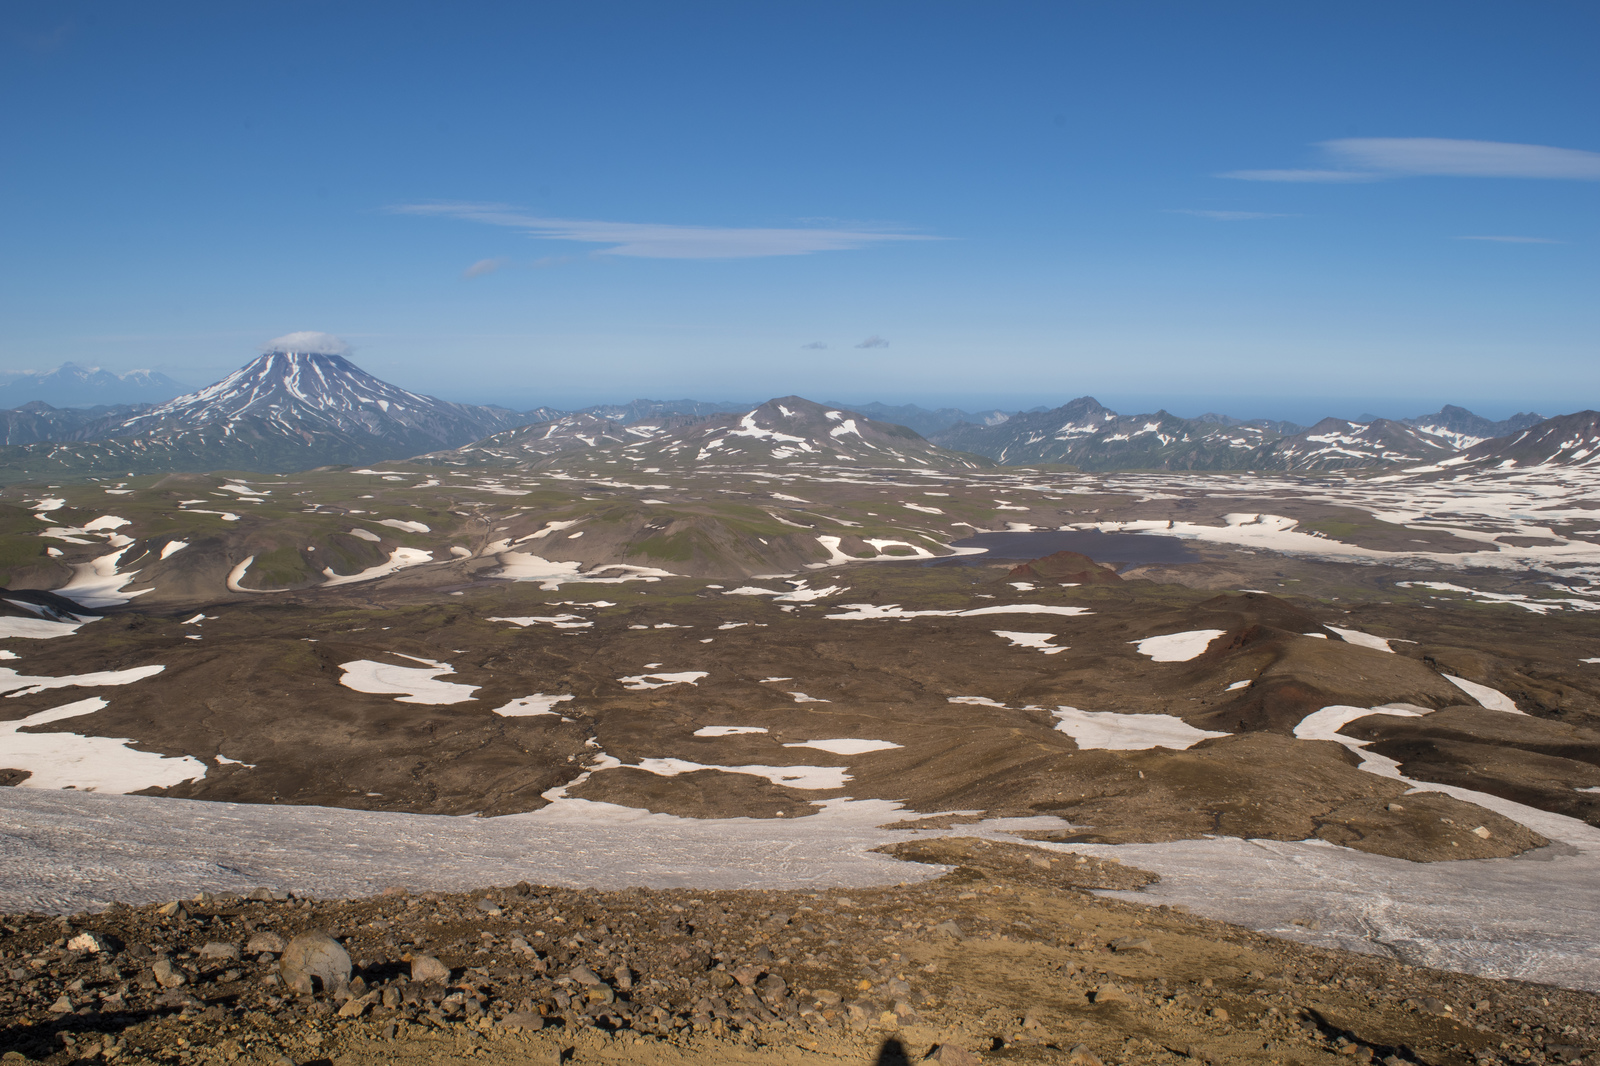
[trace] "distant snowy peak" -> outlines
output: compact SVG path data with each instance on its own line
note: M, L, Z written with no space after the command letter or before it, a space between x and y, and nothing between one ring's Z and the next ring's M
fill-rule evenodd
M141 426L175 422L199 425L252 416L268 418L295 417L313 413L341 422L341 416L375 413L395 418L437 407L457 408L450 404L403 390L368 374L341 355L318 352L274 351L268 352L217 383L161 405L128 424L133 433Z
M325 351L282 350L282 343L217 383L129 417L107 419L79 431L75 439L104 442L102 463L86 452L45 449L50 463L104 465L120 470L156 468L171 471L230 469L265 471L299 470L321 465L368 463L460 446L522 423L524 419L509 410L456 404L404 390L370 375L339 354ZM323 335L292 335L279 341L308 339L306 347L331 347ZM31 428L18 425L19 435Z
M149 370L134 370L120 375L100 368L85 368L69 362L47 372L29 371L0 375L0 409L13 409L31 402L42 402L57 408L101 406L159 402L184 392L186 387L160 372Z
M1492 421L1459 406L1447 405L1437 413L1403 420L1408 424L1427 434L1446 440L1456 448L1467 449L1490 439L1511 435L1536 425L1545 420L1543 415L1532 413L1518 413L1503 421Z

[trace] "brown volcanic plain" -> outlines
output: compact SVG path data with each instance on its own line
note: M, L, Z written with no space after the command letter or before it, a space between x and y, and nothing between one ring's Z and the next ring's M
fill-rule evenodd
M995 468L861 425L857 458L823 451L844 419L810 413L790 431L727 419L711 463L695 433L494 467L457 468L450 459L287 475L185 475L6 489L0 499L7 591L0 598L11 685L0 718L40 722L8 735L125 738L134 750L196 761L189 780L128 790L158 797L491 817L584 800L692 819L803 819L842 797L897 801L908 819L1046 818L1021 861L1000 862L1000 843L926 841L900 857L979 871L917 887L872 889L907 941L793 916L816 901L772 894L600 896L551 890L494 895L521 925L494 924L469 900L199 906L177 923L140 911L70 920L149 950L118 956L72 991L78 960L41 919L10 920L11 1044L28 1055L73 1062L94 1040L60 1041L80 1009L51 1017L37 997L134 986L161 950L191 969L197 1002L139 1006L127 1058L184 1061L402 1057L576 1055L580 1061L863 1060L894 1031L918 1057L938 1043L1016 1061L1084 1061L1275 1061L1337 1053L1442 1062L1583 1055L1592 1040L1593 1001L1277 943L1198 919L1075 895L1076 883L1028 880L1079 846L1229 837L1328 844L1417 863L1508 858L1551 843L1504 813L1361 767L1378 755L1411 781L1457 786L1600 826L1600 621L1592 607L1597 550L1582 520L1594 494L1578 475L1532 486L1487 474L1468 485L1413 478L1108 475ZM337 1000L269 995L250 965L225 981L190 959L204 937L244 942L252 928L327 928L353 941L372 989L399 988L399 1004L338 1027L322 1012ZM1051 553L1025 558L951 554L954 540L1021 527L1184 535L1194 558L1181 564ZM825 973L743 1025L716 974L771 961L747 956L780 909ZM620 1021L559 1006L554 978L617 957L662 982L662 1020L641 1007ZM393 973L421 949L454 954L450 989L470 978L481 1009L432 1013ZM533 946L542 968L501 974L503 947L543 906L588 931L577 947ZM23 745L0 749L0 779L25 789L82 771ZM851 1001L850 970L864 965L865 1001L813 1027L819 988ZM739 935L707 936L660 925L714 904ZM1536 1008L1577 1032L1531 1041L1521 1028ZM1309 717L1343 706L1338 740L1306 738ZM994 927L980 937L933 937L931 916ZM1154 962L1105 945L1160 928ZM518 1011L552 1019L531 1038L493 1024ZM1134 983L1126 1007L1089 996L1109 982ZM1539 496L1538 533L1503 497ZM105 706L48 722L48 711L88 698ZM447 944L418 921L425 910L452 929ZM1143 642L1197 633L1179 654ZM934 1001L878 991L905 980Z

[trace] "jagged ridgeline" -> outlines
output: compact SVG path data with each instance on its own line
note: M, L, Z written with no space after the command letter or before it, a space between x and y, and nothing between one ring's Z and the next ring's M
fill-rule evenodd
M958 423L930 435L935 444L980 455L1006 465L1061 464L1094 471L1133 469L1172 470L1274 470L1312 472L1387 466L1486 461L1495 451L1492 441L1542 423L1542 415L1522 414L1494 423L1460 407L1447 406L1435 414L1402 420L1375 418L1359 421L1328 418L1308 428L1269 419L1243 420L1210 413L1190 420L1166 412L1121 416L1089 396L1051 410L1021 413L997 424ZM1567 455L1583 449L1569 446Z

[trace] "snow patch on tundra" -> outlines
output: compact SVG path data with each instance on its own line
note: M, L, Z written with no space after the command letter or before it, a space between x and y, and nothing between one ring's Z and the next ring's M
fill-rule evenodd
M101 687L126 685L160 673L166 668L162 665L152 665L121 670L103 671L53 677L20 675L13 668L0 668L0 692L9 695L30 695L48 690L65 687ZM0 760L5 757L0 752Z
M421 667L408 667L368 660L357 660L339 664L344 673L339 683L352 690L373 694L399 694L396 702L431 705L448 705L474 700L473 693L480 687L436 680L441 675L454 673L454 668L448 664L411 656L403 656L425 664Z
M1013 646L1038 649L1045 654L1055 654L1068 650L1066 646L1055 646L1051 642L1057 638L1057 634L1043 633L1035 633L995 630L994 634L1008 640Z
M1351 629L1329 626L1323 627L1338 635L1345 641L1352 644L1385 652L1393 653L1393 649L1389 644L1388 640Z
M548 695L537 693L524 697L514 699L500 707L494 708L493 713L507 717L527 717L543 715L557 715L556 704L574 699L571 694L557 695Z
M1021 604L998 605L964 610L907 610L896 604L879 605L873 604L844 604L844 612L825 615L827 619L849 620L906 619L924 617L977 617L1010 614L1042 614L1068 616L1093 614L1089 609L1076 606Z
M351 575L339 575L330 567L324 569L323 573L328 579L321 587L331 587L366 581L389 575L404 569L433 562L432 555L426 551L412 548L400 547L391 552L389 560Z
M1442 674L1444 678L1469 695L1485 708L1525 716L1525 712L1520 711L1512 699L1497 689L1448 674Z
M670 673L653 673L624 677L618 679L628 690L639 691L652 690L676 684L698 685L699 680L709 676L707 671L685 671Z
M655 582L664 577L677 576L666 570L628 564L603 564L588 572L580 572L581 563L575 561L565 562L552 561L527 553L504 550L504 542L498 542L487 550L485 554L496 554L503 568L492 576L506 580L539 582L541 590L556 591L565 583L606 583L615 584L631 581Z
M813 748L839 755L853 755L902 748L899 744L883 740L844 738L814 740L783 744L787 748Z
M169 756L131 749L132 739L88 736L63 732L31 733L22 730L95 713L109 705L104 698L94 697L36 713L19 720L0 723L0 757L8 767L29 771L31 775L17 785L25 789L72 789L124 794L150 788L165 788L206 776L206 765L191 756Z
M47 639L70 635L76 632L83 622L76 623L50 620L42 618L7 616L0 616L0 639L16 638L31 639Z
M118 572L118 566L127 546L86 563L73 565L74 574L68 583L55 591L87 607L97 607L119 605L154 590L125 591L124 587L137 575L138 571Z
M1139 652L1157 662L1175 662L1190 661L1202 654L1213 640L1224 634L1224 630L1208 629L1169 634L1129 642L1137 645Z
M491 617L486 620L508 622L524 628L541 623L547 624L559 629L586 628L593 626L593 621L574 614L565 613L552 616L535 616Z
M1127 750L1143 750L1158 747L1185 750L1205 739L1230 735L1224 732L1207 731L1191 726L1174 716L1162 714L1127 714L1115 712L1092 712L1061 705L1053 714L1058 721L1056 729L1072 737L1080 749Z
M772 766L755 764L734 766L697 763L674 758L645 758L630 767L662 776L672 776L704 770L751 775L765 778L774 784L804 790L823 790L840 788L852 778L845 767L799 765L795 766ZM623 768L624 764L619 763L610 768Z

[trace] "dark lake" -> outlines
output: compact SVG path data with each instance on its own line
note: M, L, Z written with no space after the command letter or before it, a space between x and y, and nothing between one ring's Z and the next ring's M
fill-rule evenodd
M955 547L979 547L987 549L986 554L943 558L931 565L978 565L1005 560L1027 561L1062 551L1078 552L1100 562L1112 562L1132 565L1185 563L1197 561L1199 557L1180 539L1164 535L1124 533L1109 533L1096 530L985 532L952 542Z

